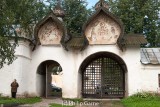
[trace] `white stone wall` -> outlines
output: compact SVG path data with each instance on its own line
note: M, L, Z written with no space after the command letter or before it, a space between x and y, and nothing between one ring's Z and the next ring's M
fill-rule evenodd
M31 67L32 69L30 73L30 75L33 75L32 78L36 78L34 80L30 81L30 85L31 83L32 85L29 90L29 91L34 93L36 94L38 88L39 90L39 87L36 87L36 79L38 78L37 75L37 68L40 64L41 63L47 60L52 60L56 61L62 66L63 72L62 82L63 86L62 85L63 93L63 97L68 97L72 98L77 96L76 95L77 91L72 90L76 88L75 85L77 81L73 81L78 77L76 76L75 78L75 75L77 75L72 73L76 73L74 67L73 57L74 55L70 52L65 51L61 46L55 46L57 47L51 46L38 46L35 51L33 51L32 57L34 58L31 63ZM72 94L69 93L72 92Z
M128 91L127 94L130 95L137 92L137 90L139 90L140 83L139 79L140 81L140 74L139 76L141 63L140 60L140 48L138 47L127 47L126 51L124 52L125 54L125 56L123 56L124 60L125 60L128 72L127 70L127 76L128 80L127 83L128 87Z
M142 65L140 61L140 51L139 47L127 47L127 49L126 50L122 52L116 45L91 45L87 47L84 51L75 51L77 50L65 51L60 45L58 46L40 46L42 45L37 46L35 50L32 52L29 47L28 42L20 42L19 45L16 50L16 54L17 58L12 65L6 66L0 70L0 80L1 82L0 87L4 87L0 89L0 93L2 93L6 95L10 95L10 84L15 77L20 85L18 89L18 94L23 94L27 92L32 95L36 95L38 96L42 94L44 90L42 87L45 87L44 82L42 76L37 73L38 68L41 63L47 60L52 60L58 62L61 66L63 70L62 83L62 93L64 98L74 98L81 97L81 90L82 86L81 75L80 67L83 62L86 58L92 54L99 52L110 52L115 54L122 58L126 64L128 70L125 74L126 78L125 77L126 82L125 87L126 85L126 90L128 90L125 95L131 95L139 91L157 91L159 90L158 81L158 75L160 72L160 66L154 66Z
M19 86L17 94L21 94L21 95L28 91L28 79L31 77L28 77L27 73L30 72L31 53L30 47L29 46L29 42L21 41L19 41L19 46L15 48L17 49L16 50L15 55L17 58L11 65L6 65L1 69L0 70L0 81L1 81L0 85L1 89L0 87L0 93L4 93L2 94L5 95L10 96L11 94L11 90L9 89L11 89L10 85L13 80L16 79L19 84Z
M36 79L39 78L35 75L37 71L37 66L38 68L39 64L47 60L52 60L56 61L61 65L63 70L62 85L63 97L66 98L73 98L80 97L81 95L81 78L78 77L81 75L79 68L83 61L89 56L94 53L101 52L111 52L115 53L120 56L124 56L125 53L120 50L119 49L116 45L95 45L93 46L89 46L83 51L74 51L76 50L70 51L66 51L60 46L55 47L53 46L38 46L34 52L33 50L32 57L33 59L31 63L32 63L31 65L32 71L31 69L30 75L32 75L32 78L36 78L34 80L30 81L30 85L31 83L32 85L29 90L34 93L38 88L39 90L39 87L35 87L37 83L36 84ZM37 93L35 93L35 94L39 94Z
M140 51L138 47L128 47L126 53L127 53L125 57L124 56L124 60L128 63L126 63L128 70L128 95L131 95L136 93L139 92L149 91L154 92L160 92L158 84L158 74L160 74L160 65L145 65L141 64L140 59Z
M140 74L141 80L140 79L141 87L140 85L141 90L139 91L149 91L160 92L159 84L158 80L159 82L158 78L158 74L160 74L160 66L156 65L152 66L154 65L141 65L140 72L141 70Z

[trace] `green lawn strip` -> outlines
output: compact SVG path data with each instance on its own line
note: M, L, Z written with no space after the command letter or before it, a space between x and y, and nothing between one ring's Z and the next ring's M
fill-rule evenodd
M11 98L0 97L0 104L32 104L38 102L42 101L40 100L42 99L38 97L28 98L19 98L15 99Z
M57 104L53 103L52 105L51 103L49 107L76 107L74 106L66 106L61 104Z
M123 99L121 100L125 107L160 107L160 96L149 96L144 98L140 98L135 96L131 97L129 97L125 99Z

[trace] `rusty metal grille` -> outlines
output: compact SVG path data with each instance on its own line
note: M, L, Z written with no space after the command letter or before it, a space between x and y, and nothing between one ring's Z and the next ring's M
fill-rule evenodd
M101 57L96 59L91 62L90 63L85 69L83 73L82 91L83 97L105 98L109 98L118 97L116 98L124 97L124 72L122 69L121 65L119 63L112 59L107 57Z

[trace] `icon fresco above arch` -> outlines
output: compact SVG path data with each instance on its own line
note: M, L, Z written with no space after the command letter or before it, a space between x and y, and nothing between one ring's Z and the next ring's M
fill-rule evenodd
M112 19L108 16L103 13L100 13L100 15L96 16L94 20L88 25L85 31L85 34L89 42L89 44L115 44L121 33L121 29L119 25Z

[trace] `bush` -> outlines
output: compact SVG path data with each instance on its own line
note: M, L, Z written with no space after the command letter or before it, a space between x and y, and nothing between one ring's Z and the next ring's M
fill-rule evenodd
M138 92L138 93L131 96L127 98L121 100L122 102L125 106L126 107L160 107L159 104L160 106L160 95L158 93L154 92Z
M156 96L156 98L159 97L160 97L159 93L153 92L139 92L129 97L143 98L155 98Z

